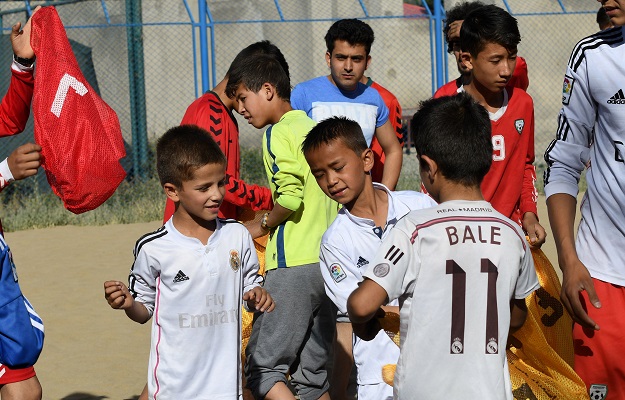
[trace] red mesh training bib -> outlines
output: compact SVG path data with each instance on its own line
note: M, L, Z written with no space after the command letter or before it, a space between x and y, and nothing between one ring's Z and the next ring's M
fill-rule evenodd
M31 44L37 58L33 105L35 141L42 147L42 165L53 191L63 202L66 209L77 214L95 209L110 197L125 177L125 172L118 161L126 155L118 116L96 93L86 80L78 65L61 21L54 7L44 7L32 17Z

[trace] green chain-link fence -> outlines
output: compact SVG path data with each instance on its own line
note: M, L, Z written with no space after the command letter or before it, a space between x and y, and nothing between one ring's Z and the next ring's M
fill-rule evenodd
M0 12L4 36L1 43L6 67L0 69L0 92L5 93L9 80L11 52L8 34L15 21L25 21L30 10L38 5L55 5L85 74L104 99L118 114L128 151L124 165L130 177L149 178L152 170L151 143L169 128L179 123L187 106L206 89L220 81L234 56L247 45L258 40L270 40L281 49L290 65L292 85L327 73L324 36L331 23L340 18L361 18L373 27L376 37L371 53L372 63L366 74L397 95L407 119L422 100L428 98L436 87L436 74L444 81L456 78L455 60L444 52L447 47L436 41L437 19L435 1L365 0L211 0L87 0L81 1L0 1ZM554 135L561 96L562 80L570 51L579 39L598 30L594 17L600 3L590 0L498 0L490 2L507 9L518 19L522 38L518 53L528 62L530 82L528 92L535 100L537 166L542 162L542 153ZM256 162L260 146L260 133L239 117L244 175L264 184L261 162ZM23 134L0 140L0 157L4 158L20 144L32 139L32 120ZM38 190L46 190L45 175L40 173L36 178ZM414 167L407 161L402 175L414 175ZM441 51L446 65L436 65L436 60ZM446 0L442 10L452 7L457 1Z

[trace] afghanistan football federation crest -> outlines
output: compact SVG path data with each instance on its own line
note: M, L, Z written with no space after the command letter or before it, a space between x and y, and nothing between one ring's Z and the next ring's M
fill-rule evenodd
M521 134L523 130L524 126L524 121L523 119L519 119L515 121L515 128L519 135L520 134Z
M607 385L601 384L592 384L590 387L589 391L590 399L593 400L602 400L606 398L608 390Z
M232 270L236 272L240 267L240 260L239 253L235 250L231 250L230 253L230 265L232 269Z

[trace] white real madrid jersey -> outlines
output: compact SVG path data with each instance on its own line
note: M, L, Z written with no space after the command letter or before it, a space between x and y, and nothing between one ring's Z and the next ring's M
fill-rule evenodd
M260 284L263 278L257 274L259 265L252 239L246 228L235 221L218 219L216 229L209 239L207 245L203 245L198 239L185 236L177 231L170 218L164 226L138 240L135 247L135 260L129 276L129 288L136 300L144 304L153 314L153 319L148 376L149 399L231 399L242 396L240 347L241 341L241 317L240 313L243 293Z
M395 377L394 392L398 399L472 399L491 400L513 399L505 351L510 321L510 300L524 298L539 287L529 247L519 226L493 209L489 202L481 201L448 201L434 208L411 212L402 219L384 240L364 276L375 281L385 289L390 299L400 298L401 322L401 353Z
M579 258L588 269L592 277L625 287L625 212L625 90L625 46L624 37L625 27L618 27L597 33L581 40L575 47L570 58L563 84L562 104L556 138L545 151L545 160L549 167L545 173L544 182L547 197L557 193L564 193L577 197L578 184L582 171L587 168L587 190L581 205L581 219L576 240L576 249Z
M377 227L373 220L358 217L351 214L344 207L340 210L336 218L322 238L320 257L326 292L339 310L339 321L349 322L346 309L347 298L362 280L362 272L372 261L383 238L387 236L399 219L411 211L435 206L436 204L430 197L422 193L407 191L392 192L382 184L374 183L375 190L385 190L389 196L386 227ZM359 385L382 383L382 366L388 364L396 364L399 353L398 347L383 331L372 342L365 342L355 337L353 349L354 361L357 368L357 377ZM395 301L392 305L399 304Z

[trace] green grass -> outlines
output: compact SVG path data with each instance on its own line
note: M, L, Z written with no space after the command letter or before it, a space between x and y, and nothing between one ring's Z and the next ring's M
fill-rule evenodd
M66 225L95 225L122 224L153 221L162 219L165 201L165 195L153 171L149 172L154 177L144 180L124 181L113 195L105 203L95 210L78 215L72 213L64 208L60 199L48 190L41 190L33 178L13 183L0 195L0 214L3 218L3 228L7 231L14 231ZM245 182L267 186L267 180L262 161L262 153L260 148L241 148L241 177ZM409 155L404 155L402 172L396 190L420 190L420 181L416 157L414 151ZM537 167L537 180L536 185L539 193L543 194L543 173L546 168L545 162L538 162ZM585 173L580 181L580 191L586 191Z
M153 221L162 218L165 201L165 196L156 177L143 181L130 182L126 181L122 182L115 193L102 205L96 209L82 214L76 215L65 209L60 199L51 192L39 190L35 187L29 194L25 194L23 189L4 199L0 206L0 215L4 217L2 221L5 231L14 231L66 225L96 225L119 224ZM16 182L16 186L23 183L28 186L27 182Z

